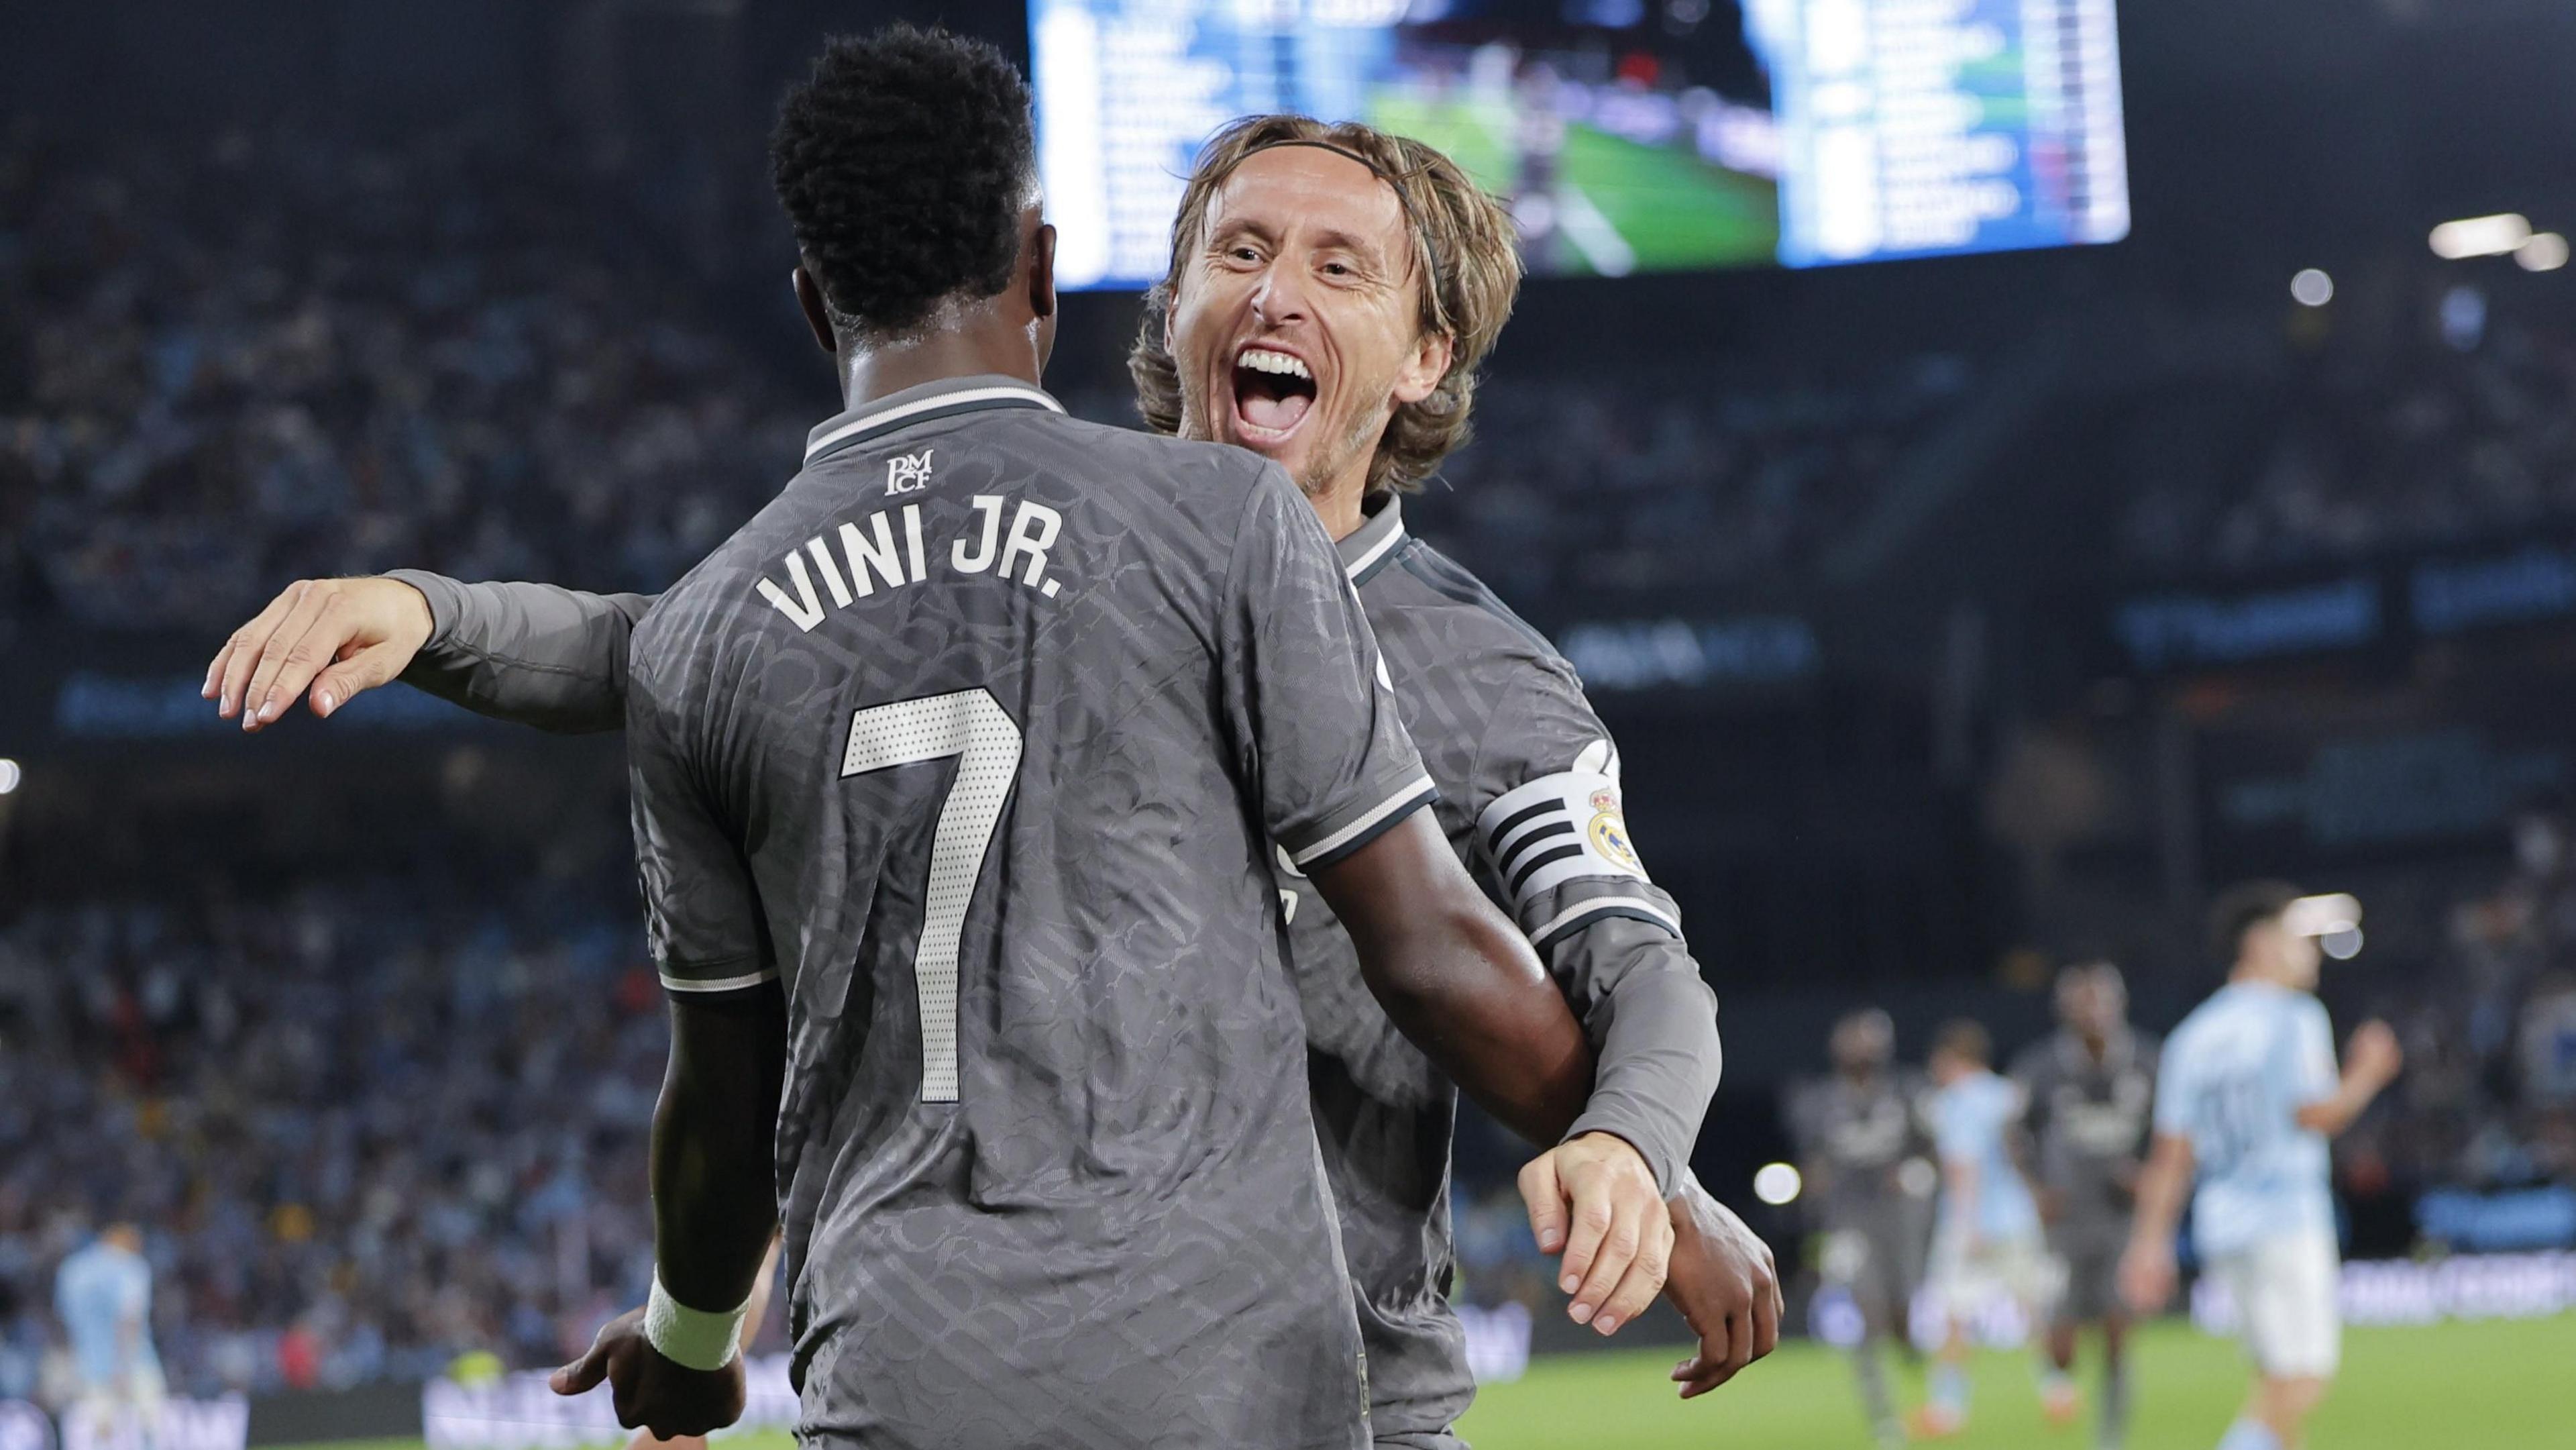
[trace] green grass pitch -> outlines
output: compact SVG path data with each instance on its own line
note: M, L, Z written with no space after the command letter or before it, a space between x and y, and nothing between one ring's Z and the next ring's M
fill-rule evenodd
M1678 1355L1658 1349L1539 1359L1523 1380L1486 1387L1460 1430L1483 1450L1870 1450L1849 1372L1836 1353L1798 1340L1710 1396L1682 1404L1662 1378ZM2343 1375L2313 1424L2307 1450L2576 1450L2576 1314L2551 1319L2349 1331ZM2177 1322L2147 1329L2135 1347L2131 1450L2212 1450L2242 1398L2246 1376L2232 1341L2206 1337ZM1954 1450L2092 1450L2089 1421L2073 1429L2050 1429L2038 1411L2027 1358L1989 1351L1977 1360L1974 1415L1966 1434L1941 1444ZM761 1432L720 1438L719 1450L795 1450L785 1433ZM304 1447L300 1450L422 1450L419 1441L384 1440ZM1920 1375L1909 1370L1897 1376L1907 1405L1920 1398ZM2090 1359L2079 1370L2090 1396L2094 1387Z
M1742 1446L1744 1450L1868 1450L1870 1443L1849 1369L1832 1351L1804 1341L1789 1345L1712 1395L1683 1404L1658 1384L1677 1356L1652 1351L1541 1360L1522 1381L1487 1387L1460 1428L1479 1450L1559 1450L1596 1446L1635 1450ZM2311 1425L2307 1450L2576 1450L2576 1315L2545 1320L2350 1330L2338 1386ZM2211 1450L2242 1401L2247 1375L2233 1341L2207 1337L2178 1322L2152 1326L2133 1347L2131 1450ZM1966 1434L1940 1444L1960 1450L2092 1450L2090 1420L2067 1430L2048 1428L2039 1413L2028 1357L1992 1351L1978 1356L1973 1416ZM1900 1375L1905 1405L1920 1402L1920 1375ZM2091 1400L2097 1384L2089 1357L2077 1370Z

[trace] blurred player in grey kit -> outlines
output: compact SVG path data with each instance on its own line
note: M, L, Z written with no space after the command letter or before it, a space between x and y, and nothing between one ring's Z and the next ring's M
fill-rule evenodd
M2130 1399L2125 1347L2129 1318L2118 1292L2118 1264L2130 1234L2136 1191L2151 1125L2158 1043L2128 1024L2126 984L2118 968L2107 961L2071 964L2060 973L2054 993L2061 1030L2026 1049L2014 1064L2013 1076L2025 1093L2042 1217L2050 1249L2062 1266L2062 1287L2051 1309L2046 1346L2050 1368L2043 1384L2043 1404L2050 1418L2064 1424L2080 1413L2081 1399L2071 1374L2081 1326L2100 1325L2103 1339L2103 1385L2097 1436L2101 1450L2118 1450L2125 1442Z
M1791 1104L1790 1120L1807 1197L1823 1237L1821 1267L1826 1286L1847 1295L1858 1312L1862 1335L1852 1351L1866 1415L1882 1448L1901 1445L1905 1439L1887 1380L1883 1353L1891 1342L1902 1343L1924 1259L1921 1196L1907 1191L1908 1164L1916 1175L1928 1173L1929 1140L1915 1109L1915 1092L1895 1071L1893 1023L1885 1012L1874 1008L1851 1013L1836 1023L1829 1042L1834 1074L1806 1088Z

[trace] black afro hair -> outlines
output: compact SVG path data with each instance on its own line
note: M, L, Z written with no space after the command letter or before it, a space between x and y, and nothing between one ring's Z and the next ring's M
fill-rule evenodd
M1008 285L1019 250L1018 215L1036 179L1030 94L1016 67L995 47L938 30L898 24L865 36L831 39L806 81L790 89L770 141L773 180L803 257L835 315L879 336L910 331L950 296L991 297Z

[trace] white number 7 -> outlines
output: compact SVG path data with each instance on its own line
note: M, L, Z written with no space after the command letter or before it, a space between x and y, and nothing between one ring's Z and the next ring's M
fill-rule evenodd
M916 991L923 1036L921 1102L951 1103L959 1100L958 969L962 925L993 833L1016 777L1023 750L1022 731L989 692L980 688L856 710L840 774L844 779L887 769L957 757L961 761L935 828L922 931L915 954Z

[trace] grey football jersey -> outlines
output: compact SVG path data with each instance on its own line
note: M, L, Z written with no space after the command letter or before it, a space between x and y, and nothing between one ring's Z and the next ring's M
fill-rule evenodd
M1791 1136L1802 1158L1824 1169L1826 1177L1816 1207L1825 1229L1863 1228L1876 1224L1888 1209L1905 1201L1898 1173L1906 1159L1930 1153L1929 1138L1913 1106L1915 1098L1906 1081L1884 1074L1863 1085L1838 1074L1803 1085L1792 1096L1788 1117Z
M1568 663L1466 571L1405 531L1399 503L1388 497L1339 547L1388 665L1400 711L1441 794L1436 813L1473 875L1527 933L1597 1045L1595 1093L1573 1132L1610 1131L1638 1146L1667 1194L1677 1192L1720 1070L1715 998L1683 943L1677 906L1649 878L1624 824L1617 753ZM1455 1266L1447 1193L1457 1091L1417 1048L1400 1036L1364 987L1350 940L1312 885L1289 872L1292 955L1310 1046L1309 1077L1370 1357L1374 1416L1381 1443L1436 1444L1474 1397L1461 1326L1448 1302Z
M2113 1039L2104 1058L2097 1061L2074 1033L2061 1031L2025 1050L2012 1071L2029 1101L2027 1122L2037 1161L2035 1181L2060 1197L2060 1234L2121 1235L2133 1211L2135 1176L2149 1136L2158 1048L2152 1037L2132 1032Z
M825 423L786 491L657 602L633 634L628 716L639 855L653 956L673 993L722 992L781 977L789 1006L789 1063L777 1146L804 1439L879 1446L1346 1446L1367 1441L1364 1365L1304 1092L1304 1036L1285 962L1271 843L1308 872L1356 849L1435 794L1383 688L1364 620L1314 514L1277 468L1230 449L1175 443L1071 420L1035 388L989 377L911 390Z
M1471 873L1518 918L1586 1025L1600 1057L1595 1092L1578 1130L1606 1129L1637 1145L1669 1193L1677 1187L1720 1069L1714 999L1680 937L1678 909L1649 879L1625 828L1616 751L1566 661L1460 568L1405 531L1399 504L1386 499L1339 551L1384 653L1400 710L1442 795L1434 809ZM1391 1024L1361 980L1353 947L1323 901L1282 853L1282 896L1309 1045L1308 1078L1367 1345L1375 1427L1382 1443L1437 1444L1474 1394L1461 1327L1448 1301L1455 1273L1447 1192L1456 1091ZM597 725L620 685L614 642L650 601L528 584L460 584L435 575L402 573L428 595L437 629L405 679L486 712L573 729Z

